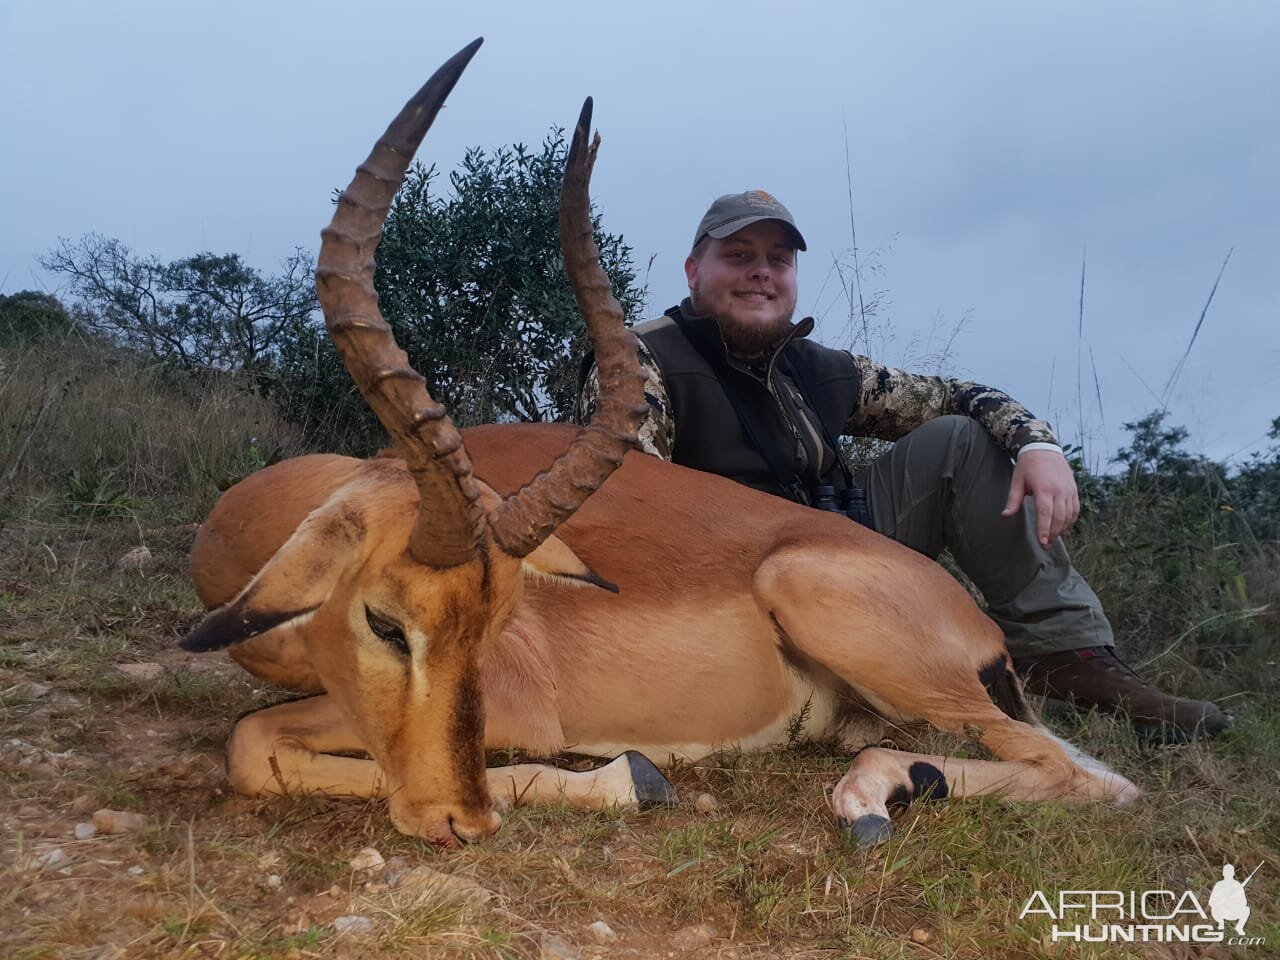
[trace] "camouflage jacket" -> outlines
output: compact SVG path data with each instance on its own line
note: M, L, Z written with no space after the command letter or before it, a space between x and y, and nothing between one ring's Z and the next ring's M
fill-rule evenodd
M1028 444L1059 444L1051 427L1001 390L972 382L942 377L914 374L880 364L866 357L850 354L861 381L861 396L849 414L843 434L895 441L932 418L952 414L967 415L980 422L1012 459ZM670 404L658 363L642 341L638 341L640 365L646 377L645 394L650 413L640 427L639 446L647 453L672 461L676 432ZM590 367L580 393L576 415L580 423L585 423L595 411L598 393L595 365Z

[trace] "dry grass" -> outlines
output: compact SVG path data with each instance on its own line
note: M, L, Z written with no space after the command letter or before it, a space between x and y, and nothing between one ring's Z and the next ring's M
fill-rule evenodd
M59 343L43 343L0 353L0 492L57 500L68 514L138 513L145 502L159 500L182 507L191 520L202 518L222 487L262 466L273 454L299 452L298 430L289 430L266 400L247 393L231 375L208 374L200 377L175 372L133 353L71 338Z

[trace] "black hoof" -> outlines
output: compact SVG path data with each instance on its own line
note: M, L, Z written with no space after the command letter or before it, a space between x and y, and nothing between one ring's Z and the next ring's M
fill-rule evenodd
M624 755L628 762L634 786L637 801L641 809L659 806L673 806L677 801L677 794L668 780L648 758L636 751L627 751Z
M861 849L868 849L888 840L892 834L892 823L888 818L878 815L871 814L859 817L851 822L841 817L838 822L840 829L845 835L853 838Z

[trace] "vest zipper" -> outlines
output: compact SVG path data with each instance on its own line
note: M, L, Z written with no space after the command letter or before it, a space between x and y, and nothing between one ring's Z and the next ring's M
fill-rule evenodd
M797 325L772 354L766 369L766 387L775 400L783 420L789 429L796 444L797 457L800 467L798 474L804 472L809 466L810 457L799 428L788 411L788 405L775 386L776 362L798 330ZM822 450L821 442L813 431L811 424L807 424L818 460L815 469L815 475L820 475ZM803 407L797 404L798 416L803 419ZM783 384L783 392L795 403L794 397L791 397Z

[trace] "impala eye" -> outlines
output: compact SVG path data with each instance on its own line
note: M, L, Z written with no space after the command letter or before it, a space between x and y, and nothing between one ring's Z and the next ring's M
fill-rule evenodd
M366 622L373 633L403 655L408 656L410 652L402 627L393 621L378 615L366 606Z

